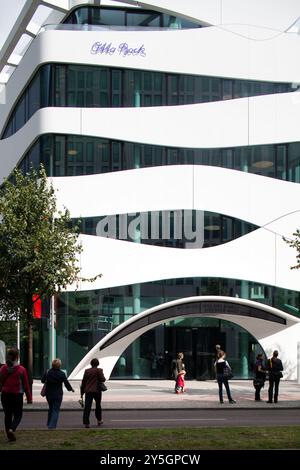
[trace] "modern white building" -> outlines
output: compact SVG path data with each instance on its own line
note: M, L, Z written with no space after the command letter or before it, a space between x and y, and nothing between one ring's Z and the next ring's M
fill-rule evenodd
M250 378L256 354L262 351L268 356L277 348L285 368L284 377L290 379L300 378L300 279L298 271L289 269L296 263L296 254L282 239L291 236L300 225L300 64L297 58L300 51L300 2L296 0L179 0L126 1L27 0L0 54L0 178L7 177L16 165L23 170L43 163L57 190L58 204L66 206L74 220L81 219L81 239L84 250L79 260L84 278L104 274L95 282L72 286L56 300L51 317L46 310L41 321L36 320L35 372L38 376L54 355L60 357L71 378L79 378L92 357L99 357L106 376L122 378L169 378L170 363L177 351L184 351L188 378L202 380L212 378L215 343L225 349L236 378Z

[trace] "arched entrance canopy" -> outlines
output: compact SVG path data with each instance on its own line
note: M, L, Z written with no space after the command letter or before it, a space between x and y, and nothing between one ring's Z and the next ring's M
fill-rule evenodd
M232 297L210 296L199 296L180 299L162 304L135 315L120 325L107 335L91 349L70 374L69 379L81 379L85 368L89 366L90 360L95 357L99 359L105 375L108 379L115 364L122 353L133 341L147 331L161 324L179 317L212 317L227 320L237 324L245 329L259 340L285 329L300 321L295 317L272 307L249 300Z

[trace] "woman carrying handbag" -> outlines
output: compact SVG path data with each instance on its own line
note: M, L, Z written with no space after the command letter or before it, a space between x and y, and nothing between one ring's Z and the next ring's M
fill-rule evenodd
M103 374L103 370L99 366L99 361L96 357L90 361L91 368L85 370L80 389L81 393L81 399L85 393L85 402L83 416L83 423L86 429L90 427L90 418L89 420L93 400L95 400L96 407L95 410L95 415L97 422L98 427L103 424L102 417L102 410L101 405L102 395L102 391L105 391L101 384L104 384L106 380Z
M229 402L229 403L234 404L237 402L232 398L228 380L232 377L232 373L229 364L225 359L226 356L224 351L220 350L217 355L217 359L215 363L216 375L217 380L219 388L219 399L221 404L224 404L223 397L223 384L224 384Z

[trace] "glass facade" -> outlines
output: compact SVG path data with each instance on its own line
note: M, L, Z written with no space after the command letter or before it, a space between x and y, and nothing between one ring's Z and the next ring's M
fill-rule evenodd
M87 25L87 24L92 25L125 26L126 28L135 27L143 28L146 27L150 27L155 28L160 27L180 29L193 28L201 27L201 24L179 17L173 16L156 11L151 10L126 8L117 8L85 6L74 9L63 22L64 24Z
M199 165L208 165L237 170L293 182L300 183L300 142L227 148L200 149L167 147L133 143L85 136L48 134L40 137L22 159L18 166L24 172L28 171L31 165L37 169L42 162L49 176L69 176L95 174L149 167L169 165L182 165L186 164Z
M234 372L235 379L248 379L252 377L255 363L254 359L258 353L264 353L257 341L246 331L233 323L223 320L208 318L182 318L175 321L171 321L145 333L131 344L122 354L112 371L111 378L158 379L171 379L172 361L176 356L178 351L182 351L184 355L184 361L187 372L187 379L205 380L214 379L215 344L221 344L226 351L226 356Z
M258 228L256 225L231 217L216 213L192 210L179 210L175 211L162 211L93 217L77 219L73 219L73 223L79 227L80 233L154 245L158 246L178 248L205 248L219 245L231 241L248 233Z
M166 106L191 104L245 97L295 91L291 84L250 81L201 76L166 73L159 72L83 65L63 64L45 64L39 68L34 77L17 102L5 127L1 138L5 139L19 130L31 117L39 109L45 107L136 107Z
M163 303L185 297L209 295L237 297L251 300L274 307L299 317L299 299L300 293L257 283L232 279L214 278L180 278L163 280L141 284L115 287L107 289L62 293L57 300L56 311L57 354L61 358L69 373L95 344L116 327L139 312ZM180 338L186 327L189 331L183 337L187 348L189 335L196 335L193 339L196 349L189 353L210 360L214 344L220 343L225 346L229 357L236 362L236 370L240 370L239 375L246 378L246 368L237 362L242 350L248 354L247 364L250 364L249 353L257 342L240 328L227 322L203 317L191 318L182 317L151 330L137 340L131 345L115 367L114 376L136 376L154 378L149 362L145 362L141 370L140 366L144 362L138 358L146 358L152 351L157 355L168 351L173 354L177 347L183 348ZM194 369L194 376L200 378L203 373L203 362L200 369ZM122 372L124 357L126 366ZM193 334L193 328L200 328ZM210 337L208 344L205 338ZM167 368L163 373L168 374ZM44 356L48 355L45 349Z

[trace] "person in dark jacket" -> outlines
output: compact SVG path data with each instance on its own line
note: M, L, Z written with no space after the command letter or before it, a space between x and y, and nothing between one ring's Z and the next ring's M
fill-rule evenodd
M259 353L256 358L255 369L254 387L255 389L255 401L261 401L260 394L261 390L264 386L264 385L266 378L266 371L263 362L263 354Z
M61 405L63 397L63 389L62 384L64 384L68 391L74 392L74 390L70 384L64 372L60 370L61 366L61 360L57 358L52 361L52 368L47 371L43 376L41 380L42 383L46 383L46 398L49 405L47 424L48 429L56 429Z
M83 423L86 428L90 428L90 421L89 419L93 400L95 400L96 407L95 410L95 415L97 422L98 427L103 424L101 403L102 397L102 392L99 388L98 384L102 382L103 384L106 380L103 374L103 369L99 368L99 361L96 357L90 361L91 368L86 369L82 380L80 389L81 393L81 399L85 393L85 403L83 415Z
M1 401L3 408L5 417L4 420L6 433L9 441L16 441L15 432L22 418L23 410L23 394L26 393L27 403L32 403L32 396L29 384L27 371L22 365L18 364L19 352L15 347L8 350L7 355L6 364L1 366L0 373L0 381Z
M229 403L234 404L237 402L232 398L230 389L228 381L228 377L225 373L225 369L231 371L230 365L229 364L226 360L226 355L224 351L220 350L217 356L218 358L215 363L216 376L219 388L219 396L220 404L224 404L223 397L223 384L224 384L229 402Z
M283 375L282 376L283 367L282 362L278 357L279 352L276 349L273 353L273 357L269 359L267 365L267 369L269 372L269 380L268 399L267 403L272 403L273 399L273 393L274 387L275 385L274 399L274 403L277 403L278 401L279 385L280 379Z

